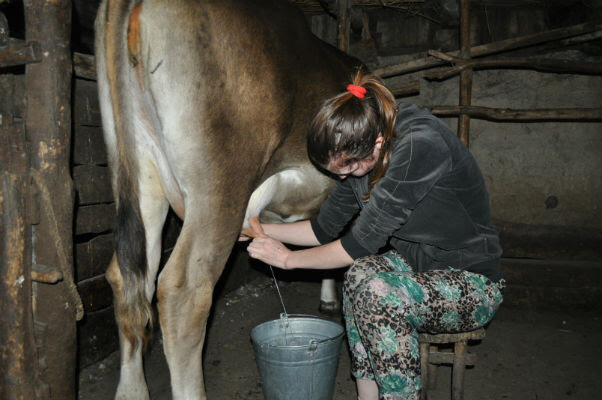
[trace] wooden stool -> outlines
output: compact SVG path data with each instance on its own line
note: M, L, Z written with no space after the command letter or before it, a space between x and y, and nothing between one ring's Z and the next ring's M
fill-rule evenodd
M423 386L421 400L426 400L427 396L427 389L434 388L436 381L436 370L438 365L443 364L450 364L453 366L452 373L452 400L463 400L463 394L464 372L466 366L475 365L476 355L467 352L467 344L468 340L482 340L485 336L485 331L482 327L473 331L450 334L449 333L437 334L431 334L423 333L419 334L422 378ZM439 350L437 344L455 343L453 352Z

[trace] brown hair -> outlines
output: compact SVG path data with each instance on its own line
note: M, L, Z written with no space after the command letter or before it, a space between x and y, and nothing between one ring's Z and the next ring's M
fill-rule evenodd
M385 86L381 79L374 74L365 73L360 68L352 79L353 85L362 86L367 90L364 98L357 97L347 90L325 101L311 123L307 144L309 158L320 167L326 167L333 158L343 157L343 166L367 158L373 153L376 140L380 134L384 135L379 159L373 170L370 180L370 187L366 199L374 186L385 173L391 153L394 137L394 128L397 115L397 106L393 95Z

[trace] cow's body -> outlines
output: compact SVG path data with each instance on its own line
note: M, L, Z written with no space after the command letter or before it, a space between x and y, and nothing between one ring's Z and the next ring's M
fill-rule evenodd
M301 15L285 1L217 0L211 1L103 0L96 21L96 58L103 123L117 204L116 253L106 274L113 288L117 321L119 326L122 364L117 398L149 398L142 370L141 344L151 313L149 303L154 293L160 254L161 230L170 206L184 222L174 250L157 281L158 307L166 357L169 365L174 399L204 399L201 358L207 316L211 305L212 291L246 218L266 210L284 220L305 218L317 210L332 182L310 165L306 153L306 129L321 100L343 89L356 63L310 34Z

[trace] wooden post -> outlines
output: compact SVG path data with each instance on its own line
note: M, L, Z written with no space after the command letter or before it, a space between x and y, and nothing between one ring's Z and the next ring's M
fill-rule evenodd
M31 250L30 205L28 201L30 184L29 173L29 161L26 137L21 123L15 123L13 117L18 108L14 103L19 103L20 97L14 93L14 75L0 75L0 311L0 388L0 398L25 400L37 398L35 391L36 373L36 354L33 336L33 321L31 311Z
M427 390L432 389L428 384L430 378L429 374L431 370L430 371L429 364L429 343L425 342L419 344L420 348L420 353L421 373L422 387L420 400L427 400Z
M464 382L464 376L466 365L466 357L467 341L460 341L455 343L454 348L455 356L452 369L452 400L463 400L464 396L463 386Z
M425 383L423 379L423 385L425 385L429 388L433 389L436 387L437 375L437 369L438 365L434 363L429 363L428 366L428 379ZM438 347L435 345L429 344L428 350L426 350L430 353L434 353L433 354L438 351Z
M39 43L43 60L38 64L31 64L26 66L26 84L27 102L25 120L27 134L31 144L32 173L41 189L39 224L33 227L33 258L35 263L62 270L63 280L55 284L32 282L33 313L36 343L40 361L37 366L41 383L38 389L37 398L67 400L76 398L76 304L72 292L72 264L73 186L69 171L71 131L71 77L72 69L70 49L71 19L71 0L29 0L24 2L26 29L26 40Z
M338 47L341 51L348 53L349 51L349 42L350 24L350 20L351 0L338 0L338 33L337 37Z
M467 61L471 58L470 47L470 0L461 0L461 22L460 36L461 40L461 49L460 54L462 59ZM460 98L459 102L461 107L471 105L472 79L472 69L468 68L461 71L460 78ZM470 115L462 113L459 117L458 122L458 135L462 142L468 147L469 141Z

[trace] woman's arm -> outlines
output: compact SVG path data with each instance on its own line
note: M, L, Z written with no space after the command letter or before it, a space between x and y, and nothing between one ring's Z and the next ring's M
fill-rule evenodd
M299 222L276 224L261 224L262 227L265 234L272 238L282 242L300 246L316 246L320 244L314 233L309 220L297 221Z
M262 261L268 264L279 268L288 269L304 268L305 269L333 269L348 266L354 261L343 248L339 239L328 244L307 249L292 251L287 248L280 242L269 237L261 236L253 240L247 249L251 257Z

